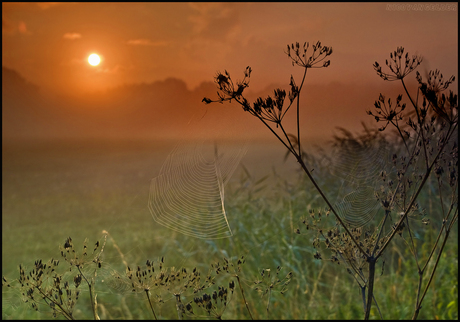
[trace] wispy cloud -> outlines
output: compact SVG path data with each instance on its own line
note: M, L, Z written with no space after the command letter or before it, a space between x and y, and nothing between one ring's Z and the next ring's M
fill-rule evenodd
M225 39L228 34L240 23L240 11L243 10L241 6L237 6L227 3L211 3L190 3L189 6L192 10L192 14L187 18L192 24L192 29L194 33L203 37L214 40L220 40Z
M38 2L37 5L39 7L44 10L45 10L52 7L62 4L61 2Z
M26 23L24 21L20 21L18 25L18 29L21 34L31 34L31 33L27 28Z
M154 42L148 39L131 39L133 40L128 40L127 43L129 45L149 46L166 46L168 42L164 41L158 41Z
M98 67L96 71L99 73L110 74L116 74L125 71L127 68L119 64L116 65L112 67Z
M2 18L2 31L5 32L10 32L14 30L13 26L12 25L8 20L3 17Z
M64 39L75 40L75 39L79 39L83 36L79 33L65 33L63 36Z

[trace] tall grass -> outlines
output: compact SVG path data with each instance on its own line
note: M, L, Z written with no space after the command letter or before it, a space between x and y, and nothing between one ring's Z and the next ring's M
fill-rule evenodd
M199 240L155 227L151 222L151 218L135 212L127 213L130 218L122 227L115 225L110 230L102 257L102 266L99 270L95 285L99 317L109 319L130 318L149 319L153 318L145 293L132 291L129 285L111 280L116 271L122 276L126 269L124 259L133 270L138 266L144 267L147 259L159 261L164 256L164 266L195 268L205 275L216 262L224 263L224 256L236 264L238 259L244 256L246 262L241 266L240 279L252 316L256 319L274 318L311 319L353 319L362 317L361 297L354 284L353 278L338 265L314 258L315 250L312 245L312 237L302 231L302 235L296 233L309 209L316 208L320 201L315 195L312 187L307 185L303 176L294 174L290 179L281 177L267 170L267 176L252 176L250 172L242 169L226 189L226 208L234 235L231 239L211 240ZM416 266L401 239L386 256L383 275L377 274L376 285L386 285L378 288L376 295L381 310L388 312L387 318L409 318L412 306L406 299L414 296L413 276L408 275ZM457 313L456 295L458 265L453 259L457 259L457 232L446 247L432 291L428 293L420 318L456 318ZM30 310L30 303L23 303L25 297L17 290L16 274L8 274L7 279L12 287L3 286L2 317L8 319L52 318L52 310L44 304L38 304L39 311ZM31 228L29 232L17 231L25 238L16 238L14 242L23 250L26 258L21 260L12 256L3 263L3 268L17 266L21 262L30 269L36 259L33 254L39 253L50 258L60 259L58 244L64 244L65 238L56 243L59 238L58 232L41 238L57 245L49 249L40 247L42 240L34 240L35 231ZM292 280L284 294L272 292L270 298L256 291L254 282L262 280L260 273L264 269L275 271L280 266L282 276L292 272ZM155 291L151 290L152 306L158 318L177 319L174 295L163 291L163 303L155 302ZM232 298L222 316L223 319L250 319L237 285ZM76 249L81 250L84 239L88 236L102 237L100 224L91 223L86 226L74 218L68 218L70 225L79 225L78 237L72 238ZM88 291L80 285L81 292L74 311L74 318L93 318ZM229 280L237 281L229 274L216 275L216 283L228 286ZM420 231L424 234L420 241L430 242L436 237L428 231ZM59 231L59 226L48 223L40 229L52 232ZM183 302L191 301L195 295L185 294ZM90 250L95 239L87 245ZM427 257L427 246L422 254ZM267 313L267 301L271 304ZM4 249L10 242L4 242ZM61 258L60 267L65 264ZM371 312L377 317L379 312Z

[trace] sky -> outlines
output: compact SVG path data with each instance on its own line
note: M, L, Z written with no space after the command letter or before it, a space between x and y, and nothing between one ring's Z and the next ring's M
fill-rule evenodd
M205 115L208 125L223 122L229 124L248 116L241 112L230 112L219 107L202 107L202 96L217 97L213 79L217 71L227 70L235 79L241 79L246 65L253 69L248 96L269 95L278 86L288 86L291 74L299 79L303 70L292 65L285 53L287 44L319 41L333 48L330 67L311 71L306 80L303 123L307 128L305 135L330 135L336 126L357 128L363 120L370 120L364 110L370 109L382 90L401 91L400 83L385 84L376 74L372 66L378 60L382 66L393 50L402 45L409 54L420 54L425 58L419 70L424 76L430 69L440 69L447 78L451 75L458 76L458 7L457 3L320 3L205 3L2 3L2 95L4 135L13 136L114 136L118 133L146 136L173 135L193 118L200 119ZM260 129L253 120L245 120L232 127L239 133ZM96 52L102 59L98 66L88 65L87 57ZM456 81L451 89L457 90Z

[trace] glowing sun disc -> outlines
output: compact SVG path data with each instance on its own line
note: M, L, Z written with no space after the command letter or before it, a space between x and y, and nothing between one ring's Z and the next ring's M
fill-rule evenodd
M93 66L97 66L100 62L101 61L100 57L96 54L91 54L88 58L88 63Z

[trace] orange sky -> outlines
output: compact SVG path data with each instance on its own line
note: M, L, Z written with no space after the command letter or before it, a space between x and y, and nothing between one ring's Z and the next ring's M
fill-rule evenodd
M39 86L41 90L80 96L85 92L103 90L126 84L161 81L171 77L183 80L189 90L195 90L202 82L212 81L216 71L227 69L236 78L240 78L246 66L253 67L250 90L261 91L271 84L288 84L291 73L300 78L301 69L293 66L283 51L287 44L298 41L320 42L334 49L329 68L311 72L306 84L326 84L337 83L356 86L375 84L377 89L382 83L371 66L376 60L382 63L397 46L403 46L412 54L418 53L426 57L420 71L437 68L445 74L458 76L458 10L456 2L448 6L433 2L422 7L408 6L391 7L386 3L150 3L2 3L2 65L17 72L28 81ZM94 52L101 55L102 63L96 67L88 65L87 56Z
M212 78L217 70L225 69L240 73L248 64L254 69L252 85L260 88L289 75L293 70L283 52L287 43L320 40L334 49L331 67L318 73L323 81L374 79L373 61L386 58L389 52L402 45L408 50L419 52L430 59L430 63L443 70L457 70L458 11L396 11L386 10L387 3L352 4L318 3L115 3L17 4L2 3L3 24L2 45L2 64L19 72L31 82L55 89L100 89L124 83L161 80L171 76L184 79L191 88ZM85 59L92 52L100 53L105 60L97 69L89 66Z

